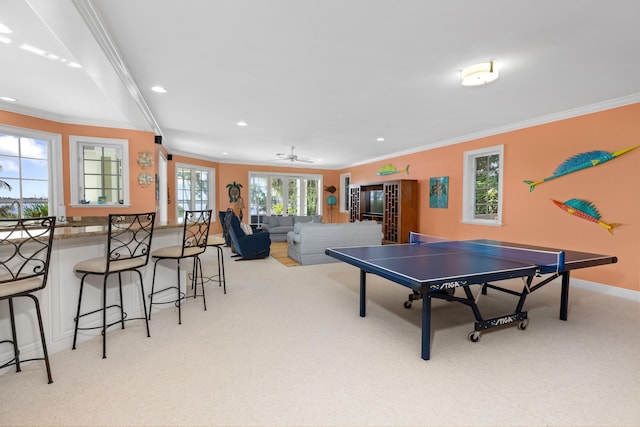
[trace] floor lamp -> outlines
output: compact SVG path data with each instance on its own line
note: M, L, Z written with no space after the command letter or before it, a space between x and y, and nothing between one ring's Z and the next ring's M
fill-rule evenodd
M336 205L337 203L337 199L335 195L332 194L328 196L327 201L328 206L329 204L330 214L330 223L332 223L332 210L335 204Z
M238 197L235 203L234 208L238 210L239 212L238 216L240 220L241 223L243 219L243 209L247 208L246 207L244 201L242 197Z

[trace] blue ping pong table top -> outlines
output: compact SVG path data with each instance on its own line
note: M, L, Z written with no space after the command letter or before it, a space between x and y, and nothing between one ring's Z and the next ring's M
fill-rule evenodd
M614 257L575 251L560 251L556 249L480 239L470 241L448 242L444 245L412 243L408 244L334 248L327 249L326 254L333 257L406 286L413 287L429 284L433 288L448 284L457 285L466 285L482 283L489 281L531 276L537 273L547 273L615 262ZM502 258L500 252L504 248L521 248L525 254L522 259ZM496 252L484 253L465 252L466 244L477 245L486 245ZM543 259L536 259L537 255L533 254L531 259L526 256L526 251L541 251L548 252ZM561 253L564 260L559 263L549 259Z

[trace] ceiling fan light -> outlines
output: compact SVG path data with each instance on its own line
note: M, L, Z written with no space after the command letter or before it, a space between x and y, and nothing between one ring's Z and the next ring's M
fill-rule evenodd
M464 68L461 72L461 84L464 86L478 86L490 83L496 80L499 76L497 63L490 61L491 62L477 64Z

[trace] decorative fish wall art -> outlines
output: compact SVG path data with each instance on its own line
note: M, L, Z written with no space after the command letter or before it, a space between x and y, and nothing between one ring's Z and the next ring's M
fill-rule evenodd
M602 221L601 216L594 204L588 201L580 199L571 199L564 202L560 202L552 199L553 203L568 213L578 217L598 224L606 229L613 236L613 229L619 225L618 223L613 223L609 224Z
M379 171L377 173L378 176L383 176L406 172L407 176L409 173L409 165L406 166L404 170L399 170L394 166L391 164L385 164L385 165L381 167Z
M566 160L560 165L557 168L551 176L535 181L524 180L524 182L529 185L529 190L532 191L538 185L545 182L574 172L601 164L618 157L640 147L640 145L635 146L611 153L604 151L592 151L576 155Z

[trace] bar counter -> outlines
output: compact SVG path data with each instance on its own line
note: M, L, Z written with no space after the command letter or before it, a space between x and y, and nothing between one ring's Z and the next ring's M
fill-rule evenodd
M89 224L85 225L70 223L57 223L54 234L54 240L69 239L93 236L106 236L108 232L108 225L104 224ZM183 225L182 223L156 223L154 226L154 233L159 230L174 229L182 229Z
M106 257L108 225L65 226L56 224L47 286L36 294L40 302L48 349L50 354L71 348L74 328L74 317L76 313L81 275L74 273L74 264L91 258ZM42 355L37 324L34 305L29 298L16 298L14 304L18 339L22 360ZM122 273L124 310L130 318L143 316L143 307L139 288L137 284L138 276L129 272ZM152 251L164 247L182 244L182 224L156 224L152 240ZM86 279L82 306L98 308L102 306L102 277L92 276ZM176 263L161 263L158 268L156 287L162 288L175 284L177 279ZM1 303L0 308L0 341L11 338L11 330L8 304ZM141 269L146 296L150 293L153 276L153 259L150 258L148 265ZM117 303L119 299L116 274L109 278L107 297L108 305ZM9 345L1 345L0 350L0 364L13 358L13 348ZM78 344L101 334L98 330L78 332ZM83 318L83 325L101 325L101 316L98 312L95 317ZM135 322L128 323L129 333L140 334L140 339L147 339ZM181 265L181 284L184 292L186 285L186 273L190 265ZM108 323L119 317L119 310L113 308L108 314ZM154 306L154 311L158 309L176 309L172 304ZM13 365L0 371L0 375L16 368ZM57 377L54 364L52 374L54 383ZM115 347L109 354L117 358ZM149 326L153 337L153 321ZM167 295L165 299L175 298L175 295ZM209 260L203 258L203 265ZM206 252L203 256L212 256ZM98 359L102 354L95 354Z

